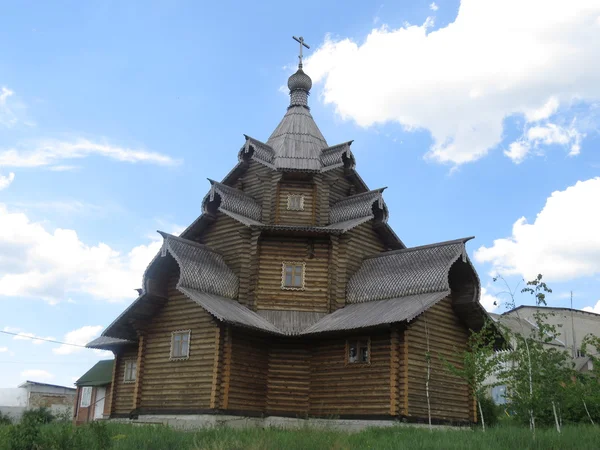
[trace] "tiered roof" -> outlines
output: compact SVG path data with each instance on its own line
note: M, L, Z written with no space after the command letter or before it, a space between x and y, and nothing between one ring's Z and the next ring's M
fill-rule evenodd
M384 188L369 190L355 170L355 161L350 148L352 141L329 147L311 115L307 99L313 82L300 68L289 80L290 104L285 115L266 143L247 136L239 155L239 164L220 182L210 180L211 187L203 202L203 215L178 237L163 233L164 242L160 254L155 257L146 271L141 296L89 346L97 348L109 348L130 343L137 338L130 324L150 318L167 301L147 286L149 280L167 264L178 264L180 276L176 288L219 321L276 335L312 335L327 332L358 329L397 322L410 321L454 291L450 281L452 268L458 267L459 277L470 277L472 288L457 301L457 308L471 314L474 307L478 315L479 281L464 249L469 238L407 249L387 224L388 210L383 198ZM214 217L217 210L251 228L339 235L371 220L380 225L377 229L384 231L389 248L400 248L365 259L347 283L346 306L331 314L299 311L253 311L237 301L239 280L219 253L194 241ZM352 181L358 193L342 199L330 207L328 224L323 226L295 225L276 225L263 222L262 206L251 196L232 186L252 160L275 171L322 173L343 167L345 176Z

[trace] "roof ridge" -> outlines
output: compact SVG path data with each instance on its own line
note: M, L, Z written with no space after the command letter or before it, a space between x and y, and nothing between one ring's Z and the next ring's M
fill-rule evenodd
M413 247L391 251L387 251L376 255L368 256L364 258L365 260L403 253L407 253L428 248L439 247L460 243L464 244L468 241L475 238L473 235L469 237L461 238L442 242Z
M165 239L172 239L181 242L185 244L194 246L201 249L206 250L218 255L222 255L219 252L211 248L204 244L199 243L195 241L193 241L158 230L156 231Z
M345 197L341 199L333 205L332 206L336 205L344 201L362 197L362 196L366 196L371 195L377 193L383 193L383 191L387 189L387 186L384 187L375 189Z

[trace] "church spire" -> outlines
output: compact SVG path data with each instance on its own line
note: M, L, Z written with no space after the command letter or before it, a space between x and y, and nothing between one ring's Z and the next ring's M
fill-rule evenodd
M312 81L310 77L304 73L302 69L303 47L309 49L310 47L304 41L303 37L297 37L293 36L293 39L299 43L300 50L298 58L299 58L298 70L288 80L288 87L290 91L290 108L296 106L300 106L308 108L308 98L309 92L312 86Z

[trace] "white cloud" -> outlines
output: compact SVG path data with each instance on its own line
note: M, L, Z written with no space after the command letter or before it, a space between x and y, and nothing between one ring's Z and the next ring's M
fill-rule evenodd
M600 194L600 177L584 181L580 181L564 190L553 192L532 224L523 216L515 222L510 237L495 240L491 247L482 246L475 253L475 259L481 263L491 263L494 272L507 275L518 274L528 280L540 273L548 280L564 281L586 276L592 276L600 273L600 209L596 207Z
M21 372L21 378L32 381L38 381L43 380L45 381L54 378L54 375L45 370L39 369L28 369L30 370L25 370Z
M52 303L69 299L72 293L87 293L97 298L109 301L117 301L134 298L134 289L141 286L143 272L162 244L159 239L135 247L127 253L120 253L102 242L91 246L82 242L74 230L58 228L52 231L46 230L42 224L30 221L26 214L19 212L9 212L4 204L0 204L0 296L19 296L40 298Z
M517 164L523 161L526 156L533 150L539 152L542 145L560 145L569 149L569 156L575 156L579 154L581 149L581 142L585 135L575 127L575 120L568 126L563 126L548 122L532 126L525 131L520 139L510 144L509 149L510 150L503 152Z
M17 118L11 107L9 105L9 98L15 95L13 91L5 87L0 87L0 125L7 127L11 127L17 123Z
M307 59L305 67L315 82L323 82L323 98L325 103L334 105L338 114L364 127L387 122L398 122L408 130L426 129L431 133L434 142L427 155L436 161L457 164L473 161L482 157L503 141L503 121L510 116L523 115L527 124L560 116L570 123L574 115L570 107L575 101L588 105L600 99L600 32L595 18L600 14L600 3L596 0L575 0L568 2L537 0L524 2L520 0L462 0L455 22L435 30L430 29L431 20L427 19L423 25L408 25L395 29L384 26L372 30L365 40L358 43L348 38L336 40L330 37ZM571 153L578 151L572 142ZM535 138L541 145L545 138ZM518 148L512 154L519 155Z
M600 300L599 300L594 307L588 306L583 308L584 311L600 314Z
M154 152L137 149L133 149L111 145L107 143L94 142L87 139L79 139L72 141L46 140L37 141L27 145L23 144L17 148L0 150L0 167L44 167L49 166L53 170L70 170L72 166L54 165L62 160L78 159L94 155L101 156L123 162L137 163L142 162L164 165L174 165L180 163L169 156Z
M486 288L482 286L481 290L481 294L480 303L487 311L492 312L498 309L502 301L497 297L488 292Z
M5 176L4 176L0 174L0 191L6 188L14 181L15 176L16 175L12 172Z
M21 340L28 341L35 345L40 345L46 342L41 339L51 340L55 340L55 338L51 336L39 336L33 333L23 331L19 328L11 327L4 327L3 331L11 333L17 333L13 338L15 340Z
M0 347L0 353L8 352L8 347Z
M65 334L63 341L67 343L84 346L98 336L104 327L99 325L97 326L85 326L69 332ZM60 346L52 350L55 354L64 355L80 352L83 348L63 344Z
M430 10L434 11L434 12L438 10L439 9L438 5L434 2L432 2L429 6Z

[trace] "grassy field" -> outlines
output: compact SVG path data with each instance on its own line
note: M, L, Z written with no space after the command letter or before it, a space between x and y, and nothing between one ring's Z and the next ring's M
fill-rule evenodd
M75 428L65 422L39 426L39 433L34 443L26 437L28 430L11 431L11 426L0 426L0 450L101 450L171 450L175 449L206 450L294 450L329 449L334 450L357 449L461 449L509 449L513 450L530 449L590 449L600 449L600 428L589 426L565 427L563 434L559 436L554 429L538 430L535 441L527 429L506 427L492 429L487 432L464 430L436 430L431 433L428 429L404 427L381 429L374 428L358 433L349 434L335 431L260 429L235 430L222 428L195 432L185 432L161 426L134 426L123 424L104 424L100 426L84 426Z

